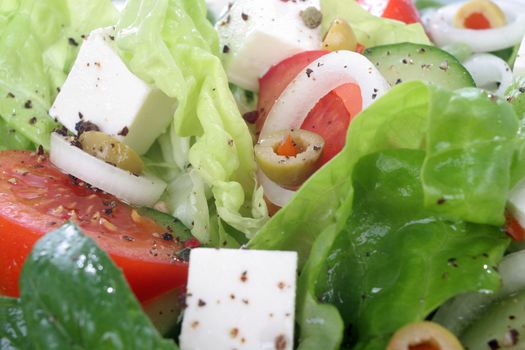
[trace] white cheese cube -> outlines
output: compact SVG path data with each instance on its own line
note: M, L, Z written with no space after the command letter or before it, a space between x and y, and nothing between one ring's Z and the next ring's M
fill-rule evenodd
M181 350L253 350L270 349L289 350L293 349L294 322L297 257L296 252L220 249L198 248L191 251L185 312L180 339Z
M513 71L514 77L525 77L525 36L522 41L518 52L516 58L513 68Z
M69 130L76 133L75 126L80 120L92 122L97 125L103 132L116 137L131 147L140 154L145 153L154 141L166 128L172 120L176 104L174 99L168 97L161 91L147 84L131 72L119 56L114 46L113 28L102 28L91 32L82 45L77 58L49 113L60 122Z
M223 53L223 60L230 81L247 90L258 91L258 81L267 71L270 67L295 54L304 51L321 49L321 35L320 26L311 30L306 26L301 16L301 12L309 7L320 8L319 0L292 1L270 0L237 0L223 19L216 24Z

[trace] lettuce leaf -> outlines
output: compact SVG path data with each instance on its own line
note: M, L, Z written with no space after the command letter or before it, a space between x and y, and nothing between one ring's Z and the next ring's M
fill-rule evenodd
M322 27L322 32L326 33L334 19L340 18L346 20L351 26L357 37L359 43L367 47L405 42L409 42L423 44L431 44L422 25L418 23L407 25L398 21L376 17L365 10L354 0L321 0L321 10L323 14Z
M475 223L501 225L505 222L504 213L508 192L511 186L511 167L513 154L518 141L519 124L513 109L506 101L488 97L485 92L473 88L458 91L457 96L442 90L434 90L429 105L429 120L426 141L426 157L422 172L422 178L425 194L425 206L443 213L451 217Z
M314 341L330 324L340 330L340 320L334 313L314 322L308 322L307 315L316 314L310 310L318 308L320 311L327 306L317 302L316 287L321 270L320 265L328 256L329 247L337 233L344 231L352 210L354 189L351 180L355 165L362 157L382 150L397 149L429 150L429 155L425 154L425 162L421 169L427 188L433 189L428 197L447 198L462 190L467 195L462 203L451 201L455 205L439 204L439 212L455 221L471 219L472 210L478 209L484 212L495 210L489 218L478 218L482 224L499 224L504 215L504 203L509 189L511 168L514 163L512 156L519 144L516 116L504 103L492 100L483 94L467 90L448 92L418 81L398 85L353 120L350 126L345 147L341 153L322 168L303 185L288 205L279 211L250 242L248 246L255 249L292 249L298 251L303 269L298 290L298 324L307 323L308 327L302 327L301 339ZM472 161L466 164L456 162L450 166L446 179L434 178L442 175L434 167L440 164L436 159L436 151L454 151L453 155L458 159L469 154ZM444 108L442 114L439 106L463 106L460 123L455 115ZM476 104L489 106L489 114L478 115ZM478 152L477 148L488 141L495 147ZM495 203L487 203L484 199L493 196L493 190L497 196ZM485 157L495 157L494 165L482 162ZM488 117L496 127L482 128ZM437 207L437 201L427 201L430 207ZM461 138L460 132L451 132L454 127L464 131ZM430 130L429 124L439 126L439 130ZM455 187L450 179L460 180ZM477 167L477 160L486 167ZM486 183L491 183L490 188L485 188ZM304 346L304 350L316 348ZM474 169L479 172L472 176Z
M48 111L72 64L78 50L78 46L82 41L81 37L96 28L113 24L116 20L116 11L109 0L55 0L43 1L21 0L11 0L1 4L0 13L0 115L9 129L13 129L33 142L48 147L50 131L58 125L48 116Z
M178 100L178 105L171 128L159 139L159 147L153 149L147 156L164 164L164 170L160 169L160 175L172 184L165 199L172 213L190 226L194 235L202 241L209 242L217 239L210 236L210 232L219 232L218 228L210 229L210 207L214 206L221 219L235 229L243 232L249 237L253 236L268 218L267 210L260 191L255 188L255 164L251 135L238 110L228 86L228 80L217 55L219 51L217 34L207 20L204 1L184 0L130 0L117 26L116 42L123 57L132 71L144 80L155 85L168 95ZM191 201L183 203L176 196L185 189L184 196Z
M363 157L355 167L353 177L355 193L352 213L343 231L337 236L328 254L325 269L319 274L318 289L323 301L337 306L346 322L352 325L352 339L358 343L357 349L384 349L391 335L399 328L406 324L423 320L436 308L454 295L470 291L496 291L501 283L494 267L499 262L510 240L495 226L470 224L460 221L448 221L437 212L424 206L421 170L425 157L425 152L416 150L389 150Z
M23 150L24 149L30 149L34 148L33 143L28 139L19 133L14 129L10 128L4 120L0 119L0 150L19 149Z

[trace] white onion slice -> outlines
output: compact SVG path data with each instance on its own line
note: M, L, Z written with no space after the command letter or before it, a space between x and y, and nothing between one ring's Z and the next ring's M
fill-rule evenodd
M273 132L300 127L303 123L311 109L315 107L318 101L334 89L347 83L356 83L361 88L362 102L362 109L366 108L387 91L391 87L374 65L363 55L349 51L338 51L324 55L304 68L285 89L270 111L260 134L261 139ZM266 197L273 203L282 207L288 202L295 192L284 188L268 178L259 169L258 179L264 190Z
M285 206L290 200L296 191L291 190L284 188L278 184L269 179L260 168L257 171L257 178L262 187L263 187L265 196L274 204L280 207Z
M500 7L507 17L507 25L499 28L480 30L457 28L453 25L453 20L458 10L465 2L451 4L443 7L436 11L430 12L424 19L426 28L435 43L440 47L455 43L463 43L469 46L474 53L487 52L501 50L515 45L520 42L525 32L525 3L521 3L514 1L509 1L495 0L494 2Z
M500 58L491 54L475 54L462 63L471 74L478 87L488 90L495 90L496 94L503 96L508 86L512 83L513 79L512 71L507 63Z
M363 55L349 51L336 51L323 56L310 64L299 73L286 88L271 109L261 131L260 138L266 137L269 133L294 128L299 128L318 101L334 89L346 83L356 83L361 88L362 102L362 109L366 108L376 99L384 94L391 87L374 65Z
M164 191L167 185L161 180L157 178L149 176L136 176L124 170L109 164L95 157L72 145L62 136L52 132L51 138L50 155L51 162L65 173L70 174L93 186L113 195L130 204L140 206L153 206L158 200Z
M514 77L525 77L525 35L524 38L523 38L514 63L513 70Z

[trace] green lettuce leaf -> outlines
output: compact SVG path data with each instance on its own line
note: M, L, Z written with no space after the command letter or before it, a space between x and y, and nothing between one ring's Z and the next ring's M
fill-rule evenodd
M494 291L501 285L495 268L510 240L495 226L470 224L462 221L446 221L438 212L425 208L421 183L421 170L425 157L425 152L414 150L390 150L364 157L357 163L353 176L355 193L352 213L344 229L336 238L327 256L326 269L319 274L318 286L322 300L337 306L346 322L352 325L352 336L358 344L357 349L384 349L391 335L403 325L425 319L436 308L454 295L470 291Z
M0 119L0 150L21 149L30 149L34 148L33 143L28 139L19 133L14 129L10 128L4 120Z
M367 47L405 42L409 42L423 44L431 44L422 25L418 23L407 25L401 22L393 20L376 17L365 10L354 0L321 0L321 10L323 14L322 29L323 34L327 32L334 19L341 18L347 21L351 26L357 37L359 43Z
M17 1L11 0L1 4L0 13L0 114L8 128L13 129L33 142L48 147L50 131L58 125L48 116L48 111L74 60L83 36L93 29L115 23L117 14L109 0L57 0L41 1L23 0Z
M524 178L525 170L525 77L518 77L510 87L505 91L506 100L511 104L520 120L519 143L514 156L514 164L512 173L511 182L514 185Z
M489 221L500 221L504 214L504 203L508 190L512 161L512 155L518 145L516 116L503 104L493 101L481 94L473 94L472 89L455 92L447 92L417 81L398 85L355 118L350 125L346 145L342 152L307 181L292 199L290 203L276 214L248 244L251 249L290 249L298 251L303 269L298 290L298 300L313 301L308 304L298 302L298 324L307 322L305 311L326 306L316 303L315 287L320 273L320 265L326 259L331 241L338 233L344 231L348 217L352 214L353 190L351 179L355 165L362 157L382 150L395 149L431 150L432 156L422 169L426 175L429 186L444 198L460 190L468 194L462 206L484 210L491 208L497 211ZM469 167L461 163L449 168L449 178L463 179L457 184L467 188L458 189L432 176L439 173L432 167L439 163L434 160L434 149L439 150L443 140L448 149L457 149L457 155L470 154L475 158L492 156L493 151L499 156L495 164L490 164L468 182L461 177L470 177ZM452 139L449 130L456 128L464 129L470 126L483 125L486 114L477 115L476 103L486 104L487 100L494 104L490 106L492 122L499 126L464 134L462 138ZM316 323L310 322L308 327L301 328L301 339L314 338L323 332L324 325L337 325L339 321L335 314ZM462 118L465 125L459 125L449 112L441 113L437 106L446 106L450 103L463 105ZM456 220L464 219L468 210L460 206L451 206L448 211L445 204L441 204L438 210ZM493 150L486 150L491 155L474 152L479 141L488 139L495 142ZM490 198L495 186L499 195L496 203L487 203L481 198ZM442 126L440 132L429 130L429 123ZM489 189L484 188L488 179L495 180ZM496 173L495 169L503 169L503 173ZM446 131L445 124L452 123ZM437 201L428 205L436 207Z
M59 229L48 234L36 243L23 268L20 281L21 299L0 298L0 338L2 349L106 349L110 350L127 349L157 349L176 350L177 347L173 341L162 338L142 310L141 306L132 293L120 270L114 265L107 254L98 247L92 239L84 235L75 225L68 223Z
M524 119L525 115L525 77L519 77L515 79L512 85L509 86L506 91L505 94L507 100L513 107L515 111L520 119Z
M422 172L422 178L425 194L425 205L452 217L472 222L499 225L504 223L504 212L508 192L511 186L511 169L512 159L517 142L519 123L511 106L504 100L490 98L480 89L462 89L455 95L443 90L434 90L429 105L429 119L426 143L426 157Z
M209 236L211 232L220 232L216 228L210 229L210 209L213 205L221 219L235 229L243 232L249 237L253 236L268 218L267 210L260 191L255 188L255 164L251 134L237 108L235 101L229 89L227 78L217 55L219 51L217 34L206 18L206 8L203 0L130 0L118 24L116 40L122 56L132 71L147 82L154 84L168 95L178 100L178 106L172 126L159 141L160 149L154 150L147 155L165 164L177 164L160 175L171 183L166 200L173 214L192 227L192 233L203 242L210 242L217 239ZM192 200L183 204L177 197L178 191L187 188L184 196Z

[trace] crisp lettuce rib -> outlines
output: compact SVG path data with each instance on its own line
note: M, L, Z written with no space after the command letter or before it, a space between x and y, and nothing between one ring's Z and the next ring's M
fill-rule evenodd
M192 233L203 242L210 242L217 239L209 233L218 231L209 227L215 221L209 219L210 206L214 206L221 220L250 237L254 235L267 219L267 210L260 191L255 188L255 164L251 135L238 110L228 85L228 81L218 56L218 38L211 24L207 21L204 1L186 0L130 0L117 25L116 42L123 57L132 71L144 80L155 85L168 95L177 99L178 105L171 127L148 156L165 165L170 164L169 168L158 167L160 175L170 182L170 190L165 198L172 212L192 228ZM188 186L185 195L189 200L181 204L178 192L181 188L181 176L186 177Z

